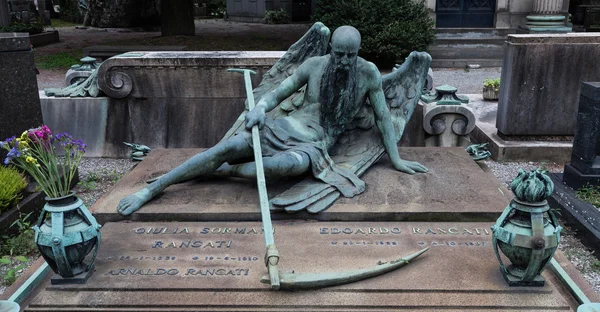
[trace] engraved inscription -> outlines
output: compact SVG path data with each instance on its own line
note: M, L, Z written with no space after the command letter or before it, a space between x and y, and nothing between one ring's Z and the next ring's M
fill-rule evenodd
M467 235L489 235L491 234L489 230L485 228L460 228L456 227L444 228L432 228L426 227L428 228L422 227L424 228L416 227L412 227L412 234L447 235L460 235L458 234Z
M262 236L263 230L259 223L242 223L217 226L206 223L196 226L189 223L172 223L167 225L156 224L133 227L127 230L135 236L133 244L121 249L115 254L101 254L98 260L111 264L100 269L106 277L138 277L154 276L158 278L169 277L188 277L231 278L260 275L264 273ZM299 232L314 245L337 250L336 253L343 254L355 249L365 251L359 253L370 254L387 253L393 250L394 255L407 248L407 242L414 247L473 248L490 247L491 231L480 225L466 225L447 223L414 223L410 224L396 223L323 223L306 226ZM289 236L285 239L297 239Z
M319 234L348 234L367 235L374 234L372 235L383 234L401 234L402 230L398 227L392 228L385 228L379 227L377 228L373 227L359 228L341 227L337 227L325 228L321 227L319 230Z

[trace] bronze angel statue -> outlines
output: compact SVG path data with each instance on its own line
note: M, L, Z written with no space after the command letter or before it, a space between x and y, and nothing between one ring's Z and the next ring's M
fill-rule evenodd
M267 181L288 177L305 177L288 190L271 199L271 209L292 212L304 210L315 214L331 206L339 196L353 197L365 191L366 185L359 177L387 151L395 170L410 174L428 172L420 163L400 159L397 144L423 90L431 60L427 53L414 52L390 74L382 76L375 65L358 56L361 38L359 32L351 26L342 26L334 31L329 45L330 30L321 23L316 23L265 75L260 85L252 91L258 101L254 110L242 112L242 116L220 142L213 147L198 154L149 184L143 189L121 200L117 209L123 215L131 214L170 185L201 177L229 177L256 178L256 167L252 161L253 151L250 129L254 124L259 126L265 174Z

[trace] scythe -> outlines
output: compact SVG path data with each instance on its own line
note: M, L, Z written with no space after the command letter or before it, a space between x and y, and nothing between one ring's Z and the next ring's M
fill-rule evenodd
M271 289L276 290L283 289L288 290L321 288L334 286L358 281L384 274L402 267L428 250L430 248L425 248L409 256L402 258L370 268L343 272L315 273L306 274L286 273L279 274L278 268L278 264L280 256L274 242L273 228L270 213L270 209L265 180L258 125L252 126L252 139L256 169L257 182L266 249L265 260L269 275L261 277L261 282L266 283L270 283ZM244 74L246 94L247 94L248 110L250 111L255 107L254 97L250 74L257 74L253 71L248 69L236 69L230 68L228 72L238 72Z

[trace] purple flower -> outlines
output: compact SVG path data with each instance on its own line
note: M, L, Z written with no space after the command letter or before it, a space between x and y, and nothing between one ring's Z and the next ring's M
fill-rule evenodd
M22 152L15 147L13 147L7 154L8 157L13 158L20 157Z
M11 141L15 141L16 137L17 136L13 136L11 137L6 139L6 142L7 144L13 142Z
M10 149L5 160L4 161L5 164L8 165L10 161L14 158L20 157L22 153L21 153L20 149L19 151L16 147L14 147Z
M4 145L7 144L3 141L0 141L0 148L4 148Z

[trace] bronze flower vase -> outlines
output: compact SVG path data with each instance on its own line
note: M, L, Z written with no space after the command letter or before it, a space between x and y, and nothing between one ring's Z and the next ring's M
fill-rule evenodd
M50 267L56 274L51 280L51 284L84 284L92 274L94 261L101 241L100 226L80 199L73 194L58 198L46 198L47 203L42 210L39 220L34 227L35 235L35 241L42 255ZM86 257L93 249L93 253L87 265L84 261Z
M549 177L539 170L528 173L520 169L519 175L512 181L511 188L515 197L506 208L495 224L491 227L493 234L493 245L497 258L500 263L500 270L507 283L511 286L544 286L544 280L540 275L555 253L560 237L561 227L558 223L546 200L553 192L553 184ZM509 266L505 266L498 249L512 262Z

